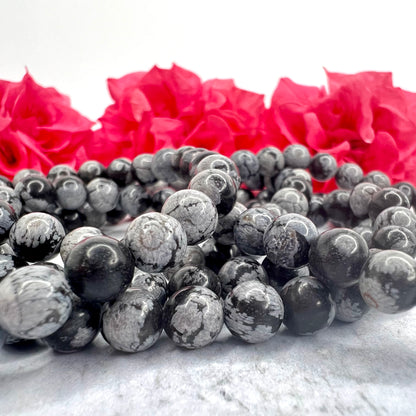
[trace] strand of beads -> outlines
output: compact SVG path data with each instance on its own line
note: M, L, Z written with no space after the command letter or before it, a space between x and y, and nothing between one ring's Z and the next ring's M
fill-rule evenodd
M408 310L416 305L416 191L412 184L403 182L391 186L389 178L378 170L364 175L358 165L348 163L338 167L334 158L328 154L310 155L303 145L290 145L284 151L268 146L256 155L246 150L237 151L229 158L202 148L163 149L154 155L142 154L132 160L116 159L106 168L95 160L84 163L77 172L65 165L54 166L47 175L28 169L21 171L10 181L0 177L0 243L4 243L0 248L0 326L8 339L42 339L56 351L65 352L77 351L92 342L99 332L116 349L128 352L142 351L154 344L164 330L174 343L185 348L200 348L214 341L224 323L233 335L247 342L263 342L276 334L282 323L292 332L302 335L313 334L330 326L334 318L347 322L357 321L372 307L386 313L396 313ZM125 237L118 241L103 234L100 227L129 219ZM325 195L313 193L312 179L319 181L335 180L339 189ZM59 253L64 264L63 268L47 261Z

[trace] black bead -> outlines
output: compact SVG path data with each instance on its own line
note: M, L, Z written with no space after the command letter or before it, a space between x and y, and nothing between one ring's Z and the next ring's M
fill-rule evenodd
M249 189L253 190L257 190L262 188L262 182L259 169L260 169L259 162L255 154L250 151L246 150L238 150L231 155L231 158L236 165L239 171L242 181Z
M350 194L349 201L349 205L354 215L359 218L363 218L368 215L369 205L374 194L381 190L381 188L373 183L367 182L363 182L356 185L353 189Z
M260 167L259 170L261 175L271 178L277 175L284 168L285 160L282 152L278 148L271 146L264 148L257 153L257 157L259 162Z
M361 181L362 182L369 182L374 184L380 187L380 188L389 187L391 186L391 182L388 176L382 172L380 171L375 170L370 172L365 175Z
M394 225L384 227L380 228L372 237L372 247L387 250L389 249L401 251L413 257L416 255L416 236L409 230L407 228Z
M325 210L323 206L324 196L321 194L312 194L310 202L309 200L309 205L308 218L313 222L316 227L321 227L325 225L328 221L328 217Z
M395 184L394 183L393 187L398 189L405 194L408 198L411 205L411 206L416 207L416 189L411 183L407 182L399 182Z
M18 218L14 210L11 205L4 201L0 200L0 244L4 243L7 239L11 228Z
M54 183L56 179L63 177L70 176L76 176L77 174L75 170L71 167L67 165L63 164L59 164L52 167L49 171L47 175L47 179L53 183Z
M128 185L133 182L133 178L132 165L130 160L126 158L117 158L112 161L107 168L106 171L108 178L114 181L118 186L122 187Z
M363 172L360 166L354 163L345 163L339 167L336 173L335 178L337 186L341 189L345 189L349 190L354 188L357 184L361 182L363 178Z
M305 146L298 144L288 145L284 150L283 153L285 161L285 166L295 168L306 168L309 166L311 158L309 151Z
M330 221L336 226L344 226L349 227L353 225L356 218L350 208L350 192L346 190L335 190L324 196L323 207Z
M373 195L368 207L369 213L369 217L374 221L375 219L381 211L392 206L402 206L406 208L410 208L410 204L408 199L406 195L398 189L391 187L385 187Z
M148 153L144 153L135 157L132 162L132 170L137 180L143 185L147 185L156 182L157 180L153 173L151 169L152 160L154 155Z
M335 158L331 155L327 153L316 153L312 158L309 165L309 170L313 178L319 181L326 181L332 178L337 172L337 163Z
M91 160L83 163L80 167L78 171L78 176L86 183L90 182L91 180L96 178L98 177L102 177L106 175L106 170L104 166L104 165L97 161Z

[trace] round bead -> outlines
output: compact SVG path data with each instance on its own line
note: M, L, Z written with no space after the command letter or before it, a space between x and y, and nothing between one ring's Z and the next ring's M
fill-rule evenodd
M170 278L168 287L170 295L174 293L186 286L201 286L206 287L214 292L217 296L221 296L221 285L217 275L213 271L206 267L201 267L190 265L188 265L181 268Z
M370 248L372 245L372 241L373 235L372 228L368 226L363 225L359 225L355 227L354 226L353 230L363 237L366 242L368 247Z
M62 272L47 266L39 265L33 265L20 268L7 275L0 283L0 326L10 334L16 337L24 339L35 339L47 336L58 330L68 318L71 312L72 304L69 287Z
M287 214L287 211L280 207L279 205L270 202L263 205L262 204L262 208L267 209L272 215L275 218L279 217L283 215Z
M133 182L133 178L132 165L130 160L126 158L115 158L109 165L106 170L107 175L109 179L113 180L118 186L122 187L128 185Z
M0 281L8 274L13 271L21 267L27 266L29 264L20 258L12 254L8 254L2 253L0 255Z
M254 199L254 195L250 190L246 189L241 189L240 187L237 192L237 201L246 206L250 201ZM0 189L1 191L1 187Z
M97 161L91 160L84 162L80 167L78 171L78 175L85 183L89 183L92 180L99 177L105 176L106 170L104 166L104 165Z
M94 236L86 239L77 244L70 252L66 260L65 267L65 275L74 293L82 299L86 301L103 303L116 299L119 294L127 288L133 278L134 268L133 258L127 248L114 239L106 236Z
M155 153L153 156L151 164L151 170L155 178L156 178L167 183L171 183L178 179L178 173L174 168L172 164L172 159L176 152L174 149L164 148Z
M104 312L102 326L103 335L106 341L114 348L120 351L133 353L146 350L156 343L160 336L162 331L162 308L159 302L148 292L144 290L132 290L124 293Z
M229 158L219 154L214 155L210 155L201 160L198 164L195 173L196 174L208 169L215 169L220 170L228 174L235 182L237 190L240 186L241 182L241 178L237 167L235 163Z
M376 218L373 224L373 232L375 233L381 228L390 225L395 225L404 227L411 231L414 234L416 234L416 216L410 209L403 207L391 207L382 211Z
M13 186L16 186L17 183L21 181L24 177L31 175L37 175L41 176L46 177L43 173L35 169L23 169L19 171L18 171L13 178L12 182Z
M82 180L75 176L69 176L67 177L62 177L56 180L55 184L55 190L58 201L62 208L70 210L75 210L79 208L86 202L87 196L87 190Z
M372 237L372 247L387 250L389 249L401 251L413 257L416 255L416 237L411 231L406 228L398 226L392 225L391 226L381 227Z
M395 184L394 183L393 187L398 189L406 195L411 205L411 206L415 207L416 205L416 189L411 183L407 182L399 182Z
M103 235L101 230L97 228L93 227L86 226L84 227L80 227L70 232L66 235L62 241L60 248L60 254L63 261L65 263L68 256L72 249L80 242L90 237Z
M65 236L65 231L59 220L52 216L45 213L36 212L23 215L11 228L9 237L10 245L14 252L25 260L31 262L50 259L57 254L62 240Z
M381 188L388 187L392 186L391 185L390 179L387 175L380 171L375 170L370 172L365 175L361 181L362 182L369 182L374 184Z
M302 215L294 213L289 213L279 216L274 222L274 224L283 225L286 227L289 227L295 230L299 233L306 239L309 244L316 240L319 235L319 233L316 227L310 219Z
M217 226L213 236L217 242L223 245L231 245L235 244L234 231L234 227L239 217L247 208L242 204L237 201L234 206L230 212L226 215L219 218Z
M152 207L155 211L160 212L162 208L162 207L168 198L175 193L175 189L166 185L166 184L161 185L161 182L158 182L159 185L151 189L147 188L147 192L150 194L151 198L151 203Z
M177 345L185 348L192 349L200 348L210 344L215 340L222 328L223 322L223 310L221 301L210 289L203 287L191 286L181 289L168 299L165 305L163 317L164 325L164 329L169 338Z
M360 166L354 163L345 163L339 167L336 173L335 178L337 186L341 189L349 190L354 188L358 184L362 181L363 177L363 172Z
M283 324L292 332L299 335L311 335L330 326L335 317L335 304L328 289L314 277L306 276L308 277L300 277L290 280L283 288L280 293L285 309Z
M186 265L205 266L205 255L203 251L199 246L195 245L196 246L187 246L184 257L173 267L167 268L163 271L163 275L164 274L168 280L181 268Z
M364 314L368 313L369 307L365 302L361 295L358 284L353 284L355 285L345 288L338 288L334 291L333 296L336 306L336 312L335 319L345 322L354 322L362 318Z
M307 198L300 192L296 189L292 188L282 188L273 195L271 202L276 204L280 206L284 209L289 213L297 213L306 216L308 212L309 207Z
M254 190L261 189L261 179L259 170L260 168L259 162L255 154L247 150L238 150L231 155L231 158L237 167L241 177L241 181L250 189Z
M391 187L386 187L373 194L370 202L368 208L369 217L374 221L380 212L392 206L402 206L406 208L410 208L410 204L408 199L406 195L398 189Z
M4 201L0 200L0 244L4 243L7 239L11 228L17 220L17 216L14 210L11 205Z
M304 179L304 178L293 175L294 176L290 176L283 181L281 185L281 189L288 188L293 188L297 190L303 194L307 199L309 201L312 196L313 191L312 188L312 184Z
M236 286L226 297L224 303L224 321L227 327L234 336L249 343L257 343L266 341L276 334L281 325L284 314L284 308L282 300L277 292L270 286L257 281L246 281Z
M232 209L236 201L237 195L237 189L235 183L229 175L221 170L211 169L206 169L195 175L189 183L189 189L200 191L210 197L217 209L219 216L227 215Z
M141 184L146 185L151 183L156 182L156 178L151 170L151 166L153 157L153 155L148 153L144 153L135 157L132 162L132 169L136 177Z
M133 279L128 289L129 290L134 290L139 289L148 291L153 297L159 301L162 307L167 299L168 288L168 284L166 279L163 273L149 273L137 270L134 275Z
M238 218L234 227L234 234L235 242L238 247L243 253L253 255L265 255L265 250L263 241L265 229L273 222L274 218L272 214L267 210L263 208L251 208L244 211Z
M106 221L106 213L102 213L97 211L87 202L85 202L78 210L78 212L80 212L84 219L84 225L98 228L104 225Z
M130 184L123 189L120 193L120 205L123 211L127 214L134 218L142 214L149 208L150 204L150 198L149 196L143 187L137 184Z
M70 353L78 351L90 344L98 334L100 329L101 307L97 304L85 303L76 298L72 303L72 310L69 317L62 327L52 334L47 337L43 338L47 345L57 352L64 353Z
M350 194L349 199L349 203L351 210L355 216L360 217L364 217L368 215L369 205L374 194L381 190L381 188L374 184L369 182L362 182L354 187Z
M11 205L15 212L18 217L20 216L22 209L22 203L20 200L19 196L18 196L13 188L6 187L2 186L1 188L0 186L0 200L6 202L10 205Z
M0 175L0 187L6 186L4 187L9 187L13 188L13 183L6 177L2 175Z
M220 280L222 289L222 297L225 297L234 287L243 282L251 280L257 280L268 285L268 277L263 267L255 260L249 257L237 256L224 263L224 264L219 271L218 276Z
M331 155L327 153L316 153L312 158L309 165L309 170L314 179L321 181L326 181L332 178L337 172L337 162L335 158Z
M278 148L271 146L264 148L257 153L257 157L259 162L259 170L260 174L266 177L270 178L276 176L284 167L285 162L283 154Z
M119 190L117 184L112 180L99 177L101 178L96 178L89 182L87 186L88 194L88 202L94 210L100 213L106 213L116 208L119 198Z
M175 218L159 213L149 213L141 215L131 222L126 232L123 242L130 250L135 260L136 267L147 272L161 272L166 268L171 267L180 262L184 256L186 249L186 235L181 225Z
M361 269L368 257L368 248L364 239L357 233L350 229L342 228L337 228L323 232L311 246L309 257L309 264L313 275L320 279L325 283L331 286L346 287L356 283L358 280Z
M327 223L328 219L326 212L323 206L324 197L320 194L312 194L310 202L309 200L309 205L308 218L313 222L316 227L322 227Z
M323 207L329 220L336 226L351 226L354 222L355 218L352 211L350 207L350 191L344 190L334 190L325 196L323 202Z
M361 293L366 303L370 306L375 308L381 312L393 314L405 311L415 306L416 292L416 263L414 259L408 255L399 251L393 250L385 250L373 254L367 261L362 270L359 281L359 285Z
M182 190L177 192L168 198L162 208L161 212L174 218L181 224L186 234L188 245L197 244L212 236L216 228L218 221L218 213L213 202L208 196L201 192L196 190Z
M284 149L283 153L285 161L285 165L288 167L297 168L306 168L310 165L311 157L309 151L305 146L298 144L293 144L288 146Z
M69 166L64 164L60 164L53 166L49 171L47 177L48 181L55 182L55 180L61 178L61 177L74 176L77 174L75 170Z
M275 265L288 268L297 268L307 264L310 245L304 236L291 227L274 221L266 230L264 234L264 245L267 258L272 261Z

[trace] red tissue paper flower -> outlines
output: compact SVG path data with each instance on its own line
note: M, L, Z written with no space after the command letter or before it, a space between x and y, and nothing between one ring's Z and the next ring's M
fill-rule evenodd
M380 170L389 175L393 182L405 180L416 184L416 94L402 90L393 86L391 73L365 72L349 75L327 72L329 93L320 88L299 85L286 78L281 79L272 97L271 107L268 111L267 118L268 141L282 148L289 144L300 143L308 147L312 154L319 152L328 152L336 158L339 164L346 162L354 162L360 165L365 173L374 170ZM325 185L319 184L321 190L327 191L334 188L333 181Z
M115 103L108 107L100 120L102 128L96 131L94 137L88 148L89 155L108 164L116 155L132 158L143 152L152 153L164 147L178 148L183 145L193 145L215 150L226 155L232 154L236 149L251 148L257 144L259 138L263 133L263 121L265 110L263 96L237 88L232 80L212 80L202 83L197 75L174 64L171 69L161 69L156 66L149 71L129 74L121 78L108 80L108 88Z
M69 98L59 93L53 88L45 88L35 83L32 77L27 73L20 82L12 82L0 80L0 172L11 179L17 171L26 168L33 168L47 173L54 164L65 163L77 168L87 158L83 144L91 139L92 134L91 129L93 123L71 108Z

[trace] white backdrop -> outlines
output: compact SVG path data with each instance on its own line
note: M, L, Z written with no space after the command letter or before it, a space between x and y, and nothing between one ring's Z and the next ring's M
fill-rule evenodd
M416 56L415 51L416 29L416 1L367 0L332 1L322 0L307 1L217 0L204 1L172 0L133 1L125 0L0 0L0 79L20 80L27 66L36 81L45 86L53 86L70 96L74 107L92 119L98 118L111 101L106 88L106 78L121 76L129 72L149 69L155 64L168 68L173 62L197 73L204 80L210 78L234 78L239 87L265 94L268 102L280 76L290 76L295 82L314 85L325 85L324 67L332 71L351 73L364 70L393 71L395 85L416 92Z

